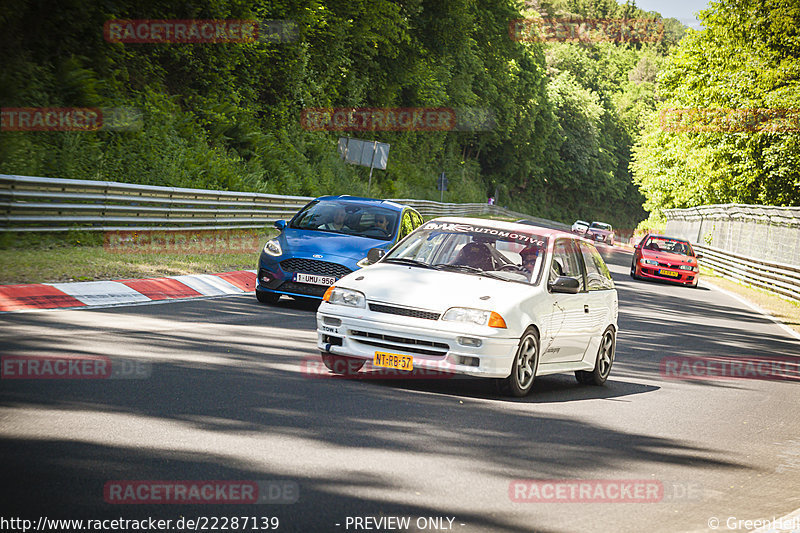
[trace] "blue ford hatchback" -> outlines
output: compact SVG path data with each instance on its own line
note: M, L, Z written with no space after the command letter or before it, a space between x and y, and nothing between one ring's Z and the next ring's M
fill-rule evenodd
M280 219L274 224L281 232L279 236L267 242L260 255L256 290L258 301L265 303L276 303L282 294L294 297L321 299L327 289L340 278L365 265L368 251L374 247L387 250L423 223L423 218L413 208L389 201L347 196L327 196L315 199L302 208L289 222Z

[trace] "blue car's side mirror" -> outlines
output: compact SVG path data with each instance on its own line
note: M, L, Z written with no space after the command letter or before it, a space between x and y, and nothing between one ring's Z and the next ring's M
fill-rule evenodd
M282 231L286 228L287 224L288 223L284 220L279 220L275 221L274 225L278 230Z

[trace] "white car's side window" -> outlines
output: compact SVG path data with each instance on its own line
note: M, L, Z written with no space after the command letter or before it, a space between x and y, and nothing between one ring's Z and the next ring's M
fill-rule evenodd
M589 291L596 290L600 290L613 289L614 287L610 272L598 251L592 246L582 241L579 245L582 253L587 275L587 287Z
M549 280L552 282L557 278L561 276L566 276L576 278L579 282L580 291L584 290L583 272L573 246L569 240L565 239L560 239L555 243L553 257L550 266Z

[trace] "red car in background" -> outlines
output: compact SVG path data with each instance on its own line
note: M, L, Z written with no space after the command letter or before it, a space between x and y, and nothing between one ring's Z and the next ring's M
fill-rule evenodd
M633 279L652 279L673 282L697 288L699 273L697 259L701 258L702 254L696 254L688 241L660 235L647 234L635 248L630 274Z

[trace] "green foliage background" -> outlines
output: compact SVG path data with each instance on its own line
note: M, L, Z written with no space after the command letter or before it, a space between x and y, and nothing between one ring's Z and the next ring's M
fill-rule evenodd
M690 31L663 65L658 77L660 101L656 110L644 116L642 135L634 147L632 167L636 181L647 198L645 206L656 220L664 209L689 207L705 204L734 203L777 205L800 205L800 28L800 4L795 0L719 0L711 3L709 8L700 14L705 30ZM776 132L756 131L668 131L661 127L659 114L671 109L765 109L790 111L793 118L787 131Z
M367 193L367 169L344 164L336 154L337 133L309 132L300 127L300 112L307 107L467 107L492 109L497 127L483 132L367 133L359 136L392 144L387 171L375 171L372 196L439 199L434 178L445 170L451 183L445 201L482 202L497 193L499 204L538 216L570 222L576 218L605 221L630 228L646 216L629 168L642 117L657 109L656 76L684 32L678 21L664 20L664 38L652 43L522 43L509 38L509 22L514 19L539 16L660 19L660 15L609 0L542 0L536 9L508 0L206 0L200 1L144 0L6 0L0 7L0 107L133 106L143 110L142 128L134 131L62 132L0 132L0 173L120 181L147 184L307 195ZM102 27L108 19L278 19L296 21L299 38L287 43L171 44L123 44L104 41ZM675 86L676 66L664 78Z

